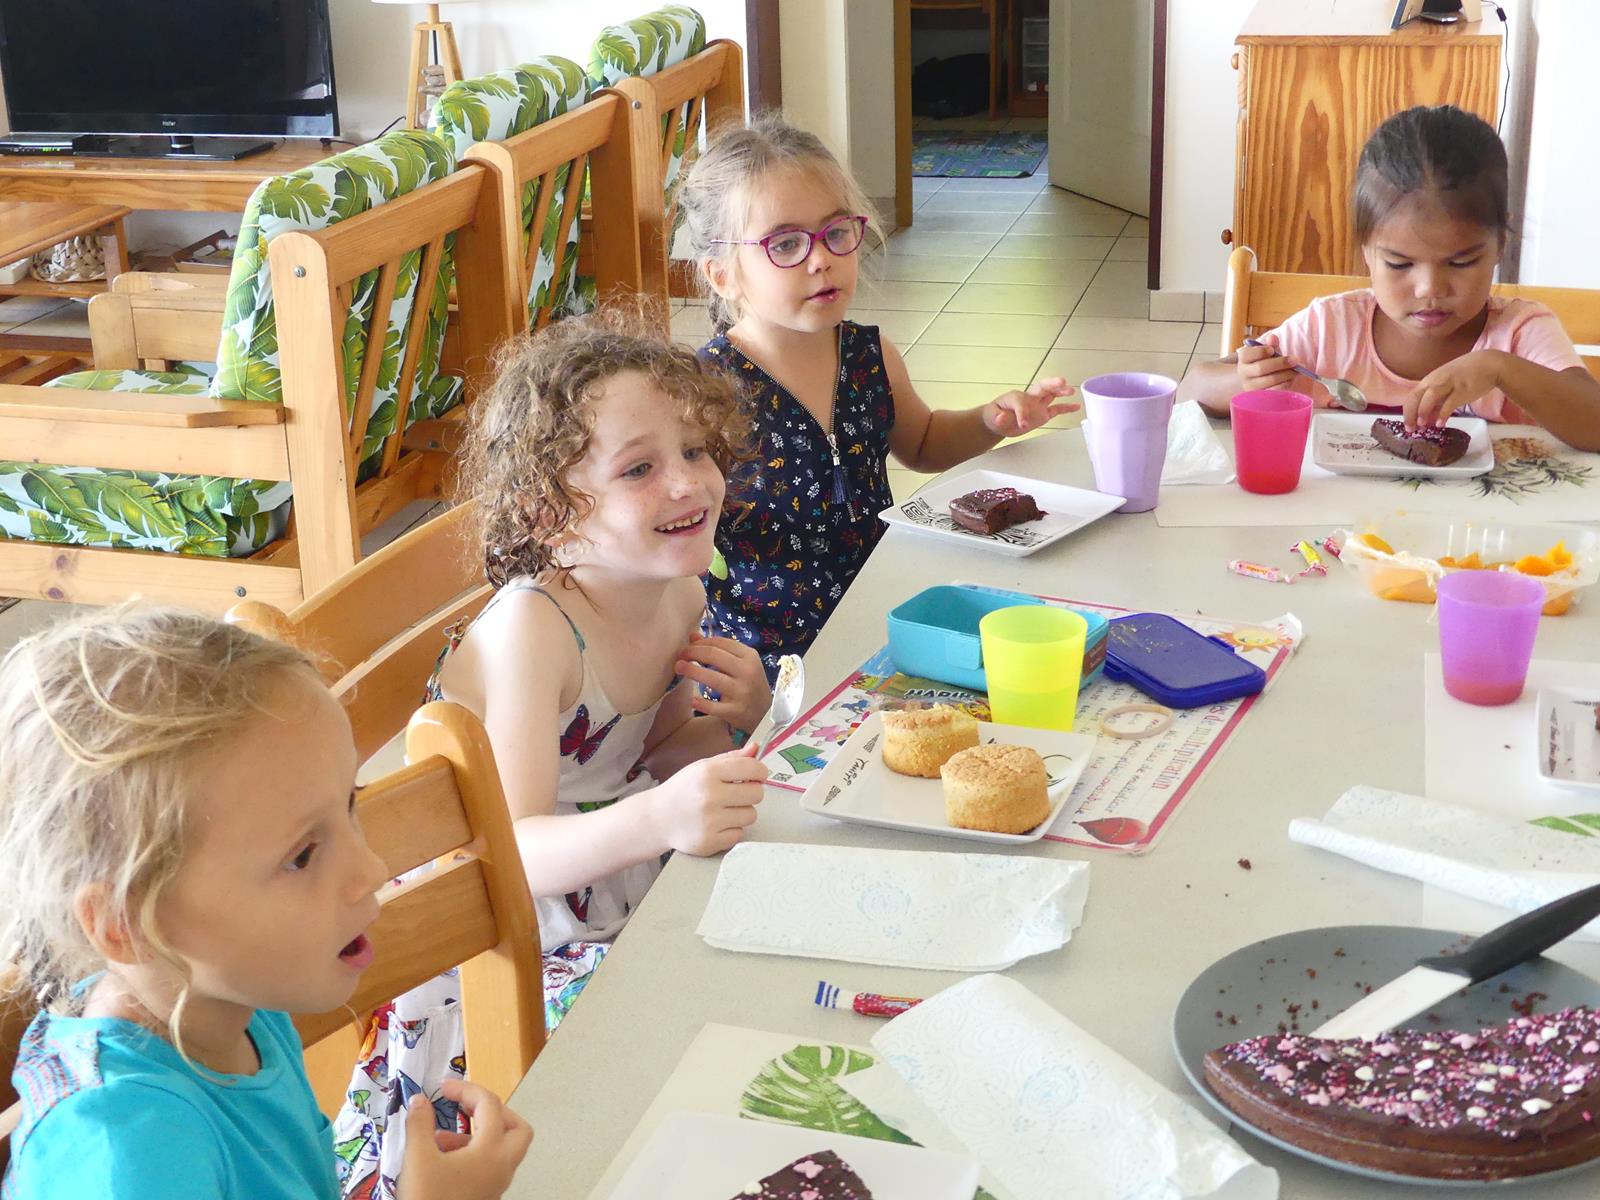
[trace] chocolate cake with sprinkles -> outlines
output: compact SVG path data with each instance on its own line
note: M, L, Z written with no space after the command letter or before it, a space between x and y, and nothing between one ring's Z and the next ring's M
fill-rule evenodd
M857 1174L832 1151L823 1150L803 1157L758 1181L751 1183L730 1200L855 1200L872 1200L871 1192Z
M976 490L954 498L949 503L950 518L957 525L974 532L991 535L1016 524L1041 519L1045 514L1039 509L1033 496L1009 487Z
M1455 462L1466 454L1470 446L1470 436L1466 431L1453 427L1422 427L1408 434L1400 420L1379 418L1372 423L1371 435L1381 447L1400 458L1427 466L1444 466Z
M1525 1017L1473 1032L1400 1030L1371 1041L1274 1034L1232 1043L1205 1055L1205 1081L1226 1106L1260 1130L1314 1153L1370 1169L1433 1179L1493 1180L1535 1175L1600 1157L1600 1012L1584 1007Z

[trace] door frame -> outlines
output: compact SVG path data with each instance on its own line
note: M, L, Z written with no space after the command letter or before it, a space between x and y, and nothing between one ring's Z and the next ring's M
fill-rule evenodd
M769 110L782 110L780 30L780 0L745 0L746 31L747 103L751 114Z
M1153 292L1160 289L1161 224L1164 172L1164 110L1165 106L1168 18L1168 0L1155 0L1153 42L1150 195L1149 236L1147 259L1147 288Z

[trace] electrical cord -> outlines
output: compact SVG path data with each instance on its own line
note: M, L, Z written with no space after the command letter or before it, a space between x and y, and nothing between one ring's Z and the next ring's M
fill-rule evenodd
M1503 137L1503 124L1508 104L1511 78L1511 26L1504 8L1498 4L1491 5L1502 24L1504 32L1504 43L1503 59L1504 77L1500 110L1495 131Z

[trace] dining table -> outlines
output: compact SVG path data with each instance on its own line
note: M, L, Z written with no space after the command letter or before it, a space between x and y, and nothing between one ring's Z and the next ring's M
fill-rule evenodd
M798 793L768 787L749 840L860 847L1039 855L1090 862L1089 898L1081 925L1062 949L1021 960L1005 974L1214 1120L1181 1072L1173 1048L1173 1012L1192 981L1221 957L1259 940L1303 929L1340 925L1431 926L1429 888L1289 840L1286 829L1295 817L1320 817L1353 784L1424 795L1424 677L1440 644L1433 606L1377 600L1333 558L1328 575L1283 586L1231 573L1230 560L1289 563L1298 540L1328 536L1330 526L1162 527L1153 512L1111 514L1026 557L1004 557L986 545L890 528L804 658L807 709L885 644L887 612L925 587L960 581L1131 609L1266 623L1289 611L1303 624L1303 639L1148 852L1134 856L1041 840L1025 846L997 846L829 820L802 810ZM579 1200L590 1195L691 1042L707 1023L742 1026L824 1042L864 1045L882 1023L812 1003L819 977L880 993L926 997L964 978L960 974L723 951L706 945L695 931L718 875L719 859L674 854L509 1103L536 1128L533 1147L507 1195L519 1200ZM981 468L1088 489L1095 485L1081 430L1066 429L1007 443L948 474ZM1412 1196L1409 1186L1356 1177L1307 1161L1239 1131L1240 1146L1281 1174L1281 1196L1307 1200ZM1600 600L1587 596L1565 615L1541 620L1535 657L1600 664ZM1519 1194L1546 1200L1594 1196L1600 1175L1580 1172L1522 1186ZM1600 952L1572 941L1553 953L1600 981ZM1483 905L1478 932L1508 915ZM1272 495L1253 499L1270 511Z

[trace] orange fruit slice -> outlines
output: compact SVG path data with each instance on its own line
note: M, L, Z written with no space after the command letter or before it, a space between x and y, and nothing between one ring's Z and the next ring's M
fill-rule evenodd
M1392 546L1377 534L1368 532L1361 534L1358 540L1370 549L1387 554L1393 554L1394 550Z

